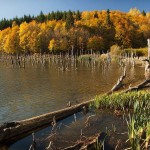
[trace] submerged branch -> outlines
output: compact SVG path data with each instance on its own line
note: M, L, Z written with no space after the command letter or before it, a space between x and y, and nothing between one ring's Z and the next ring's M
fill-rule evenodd
M113 93L113 92L118 90L122 87L122 83L124 79L126 76L126 68L124 68L122 75L120 77L117 82L109 92L107 92L107 95L109 95Z
M132 87L130 87L126 90L122 92L125 93L133 91L138 90L148 87L150 87L146 85L150 83L150 79L146 79L146 80L136 86Z
M76 144L72 146L70 146L62 150L73 150L77 149L82 150L86 150L90 149L89 150L93 148L94 146L95 148L96 149L101 148L105 145L104 144L108 147L109 147L110 150L112 149L108 144L107 145L105 140L107 135L107 134L103 132L99 134L94 135L96 136L90 137L88 138L83 141L78 141L77 144Z

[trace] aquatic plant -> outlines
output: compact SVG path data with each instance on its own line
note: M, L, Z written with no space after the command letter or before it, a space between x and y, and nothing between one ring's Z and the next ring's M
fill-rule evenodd
M150 142L150 111L150 105L148 101L138 101L138 100L134 103L133 114L129 114L129 116L127 120L128 132L128 136L131 146L131 148L129 149L136 150L143 150L148 149Z
M105 148L104 149L104 144L105 138L101 141L96 140L96 142L94 146L95 149L98 150L104 150Z
M99 95L94 98L95 101L91 105L95 107L95 108L104 109L104 108L107 109L107 108L110 109L119 109L123 110L124 109L128 109L133 108L135 102L138 101L142 101L146 103L148 103L150 99L150 93L147 91L141 91L137 92L121 93L116 93L109 95Z
M128 130L128 140L126 140L130 142L131 147L127 149L138 150L144 150L150 148L150 93L147 91L137 91L139 92L120 93L115 93L111 95L97 96L96 95L95 100L93 104L91 105L95 107L95 108L102 109L106 108L107 109L111 109L118 110L118 109L123 111L129 109L127 110L131 110L131 111L128 116L128 118L126 115L126 119Z

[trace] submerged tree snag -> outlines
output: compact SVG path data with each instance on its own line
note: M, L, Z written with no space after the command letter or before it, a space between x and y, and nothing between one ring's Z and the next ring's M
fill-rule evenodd
M122 75L120 77L117 82L113 87L113 88L106 94L109 95L116 91L120 88L121 88L123 84L122 83L124 79L126 76L126 68L124 68Z
M63 149L64 150L75 150L76 149L81 150L82 149L83 150L88 148L86 147L90 147L92 144L94 148L94 143L96 146L96 142L98 142L98 138L99 138L101 134L98 134L92 137L86 138L83 142L82 140L78 141L77 142L75 145L71 146L68 147Z
M140 90L140 89L146 88L148 84L150 83L150 79L147 79L141 83L137 85L138 86L130 87L127 90L123 91L124 93L131 92L131 91ZM149 86L148 87L149 87Z
M94 136L86 138L83 142L82 140L78 141L77 142L75 145L71 146L68 147L63 149L64 150L85 150L98 149L102 149L104 147L110 150L114 150L113 149L108 143L107 134L103 132L101 133L99 133Z

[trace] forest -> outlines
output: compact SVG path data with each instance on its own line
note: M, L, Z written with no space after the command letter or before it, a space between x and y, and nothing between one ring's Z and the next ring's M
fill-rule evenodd
M27 54L57 52L67 52L73 49L76 54L80 53L81 51L86 53L89 50L98 51L102 53L108 52L112 46L117 45L122 49L129 48L143 48L147 46L147 39L150 38L150 13L143 10L141 13L137 8L132 8L127 12L123 12L116 10L109 10L82 11L84 12L76 11L68 11L60 12L62 11L53 12L46 14L40 13L37 17L24 15L24 17L20 18L15 18L11 20L6 20L5 18L0 21L0 52L8 54Z

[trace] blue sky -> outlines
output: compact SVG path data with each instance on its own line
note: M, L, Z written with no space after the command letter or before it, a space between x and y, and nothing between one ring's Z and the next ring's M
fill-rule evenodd
M32 15L36 15L35 16L40 13L41 9L43 12L43 13L47 14L48 12L60 10L64 11L65 10L78 10L82 11L87 10L101 10L106 9L115 10L119 10L127 12L130 8L134 8L135 7L141 10L150 11L150 0L0 0L0 19L4 18L4 17L8 19L18 16L19 17L23 16L24 14L28 15L28 14Z

